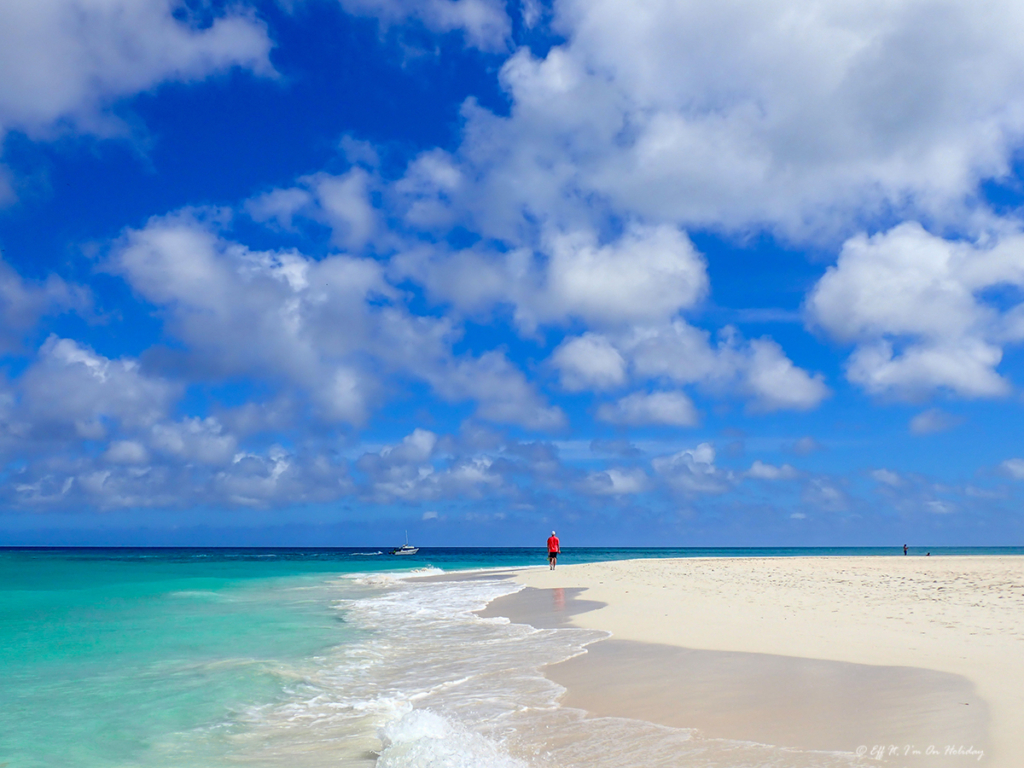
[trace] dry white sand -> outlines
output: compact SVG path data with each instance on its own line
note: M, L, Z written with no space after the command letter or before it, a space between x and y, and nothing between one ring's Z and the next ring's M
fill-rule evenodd
M534 588L583 588L582 598L607 604L571 618L577 626L610 631L616 639L665 644L683 648L767 654L873 665L924 668L967 677L989 707L991 753L984 756L983 766L1024 767L1024 557L979 557L848 557L637 560L531 569L515 572L516 581Z

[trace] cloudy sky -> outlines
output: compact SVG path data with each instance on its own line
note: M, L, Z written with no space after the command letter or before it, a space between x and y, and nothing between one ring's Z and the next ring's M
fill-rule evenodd
M390 544L409 537L422 545L531 545L556 527L567 545L1024 545L1024 163L1024 5L1006 0L714 0L11 0L0 7L0 543Z

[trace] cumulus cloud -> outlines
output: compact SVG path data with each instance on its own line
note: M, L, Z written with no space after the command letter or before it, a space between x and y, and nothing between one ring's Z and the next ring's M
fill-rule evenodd
M778 466L755 460L746 474L749 478L771 481L797 478L799 474L795 468L788 464Z
M445 33L457 30L462 31L468 44L486 51L501 51L506 48L511 29L511 23L505 11L505 4L494 0L340 0L342 7L350 14L375 17L387 26L415 19L432 32Z
M870 475L878 484L875 491L888 501L898 511L909 514L944 515L958 512L963 506L961 497L980 498L984 496L995 498L998 494L969 486L963 487L950 486L932 481L924 476L913 473L899 472L883 468L871 471Z
M847 366L847 377L872 393L917 398L941 389L966 397L993 397L1008 394L1011 385L996 370L1002 358L1004 345L1024 338L1018 318L1024 316L1022 303L1004 309L983 296L986 290L1002 286L1024 287L1024 237L1017 231L993 233L976 242L947 240L930 233L911 221L870 237L859 235L845 242L836 265L829 268L808 296L807 308L810 321L837 340L856 344Z
M159 377L146 375L134 359L109 359L71 340L51 336L39 351L38 358L19 379L22 411L38 433L67 433L90 439L103 439L113 425L133 429L148 428L164 418L183 390L179 385Z
M214 379L248 375L298 389L310 397L321 418L359 425L382 400L380 378L406 375L430 384L441 397L451 400L476 400L481 418L542 429L556 428L565 421L561 410L547 405L521 372L499 351L455 358L450 351L457 332L446 318L414 317L405 308L378 261L338 254L315 260L296 251L254 251L219 234L215 221L206 221L193 211L153 219L142 229L128 231L113 252L110 268L123 276L143 298L161 308L170 333L188 346L187 357L192 376Z
M590 444L590 450L595 453L609 454L624 457L634 457L643 455L643 451L627 440L623 439L615 439L611 440L601 439L593 439Z
M694 305L706 292L708 283L705 264L685 235L670 226L646 227L634 226L618 240L606 245L598 244L592 234L585 232L560 233L550 236L546 251L550 254L541 294L522 298L518 301L520 317L527 325L554 317L571 316L596 324L644 321L671 317L681 309Z
M296 187L274 189L247 200L243 207L254 220L263 223L272 223L285 230L293 229L295 216L302 216L330 227L334 244L346 249L357 250L366 245L379 230L378 213L371 202L370 195L378 181L366 168L355 167L342 174L319 173L299 178Z
M221 468L144 457L142 452L115 441L98 463L83 455L60 463L44 461L30 465L12 485L0 489L8 502L21 506L72 508L124 509L175 508L199 505L221 507L265 507L330 501L352 492L352 485L344 468L322 455L296 455L276 445L262 451L241 453Z
M396 445L387 446L376 452L364 453L354 465L367 477L361 491L366 498L380 502L406 501L415 502L445 498L480 498L486 493L500 493L506 484L506 479L495 465L494 456L480 453L443 457L439 455L437 434L418 428Z
M120 464L144 464L148 461L149 455L144 446L138 442L130 440L116 440L111 442L104 454L104 458L111 463Z
M499 351L489 351L476 358L465 358L421 373L442 396L453 400L472 399L478 401L478 414L481 418L500 423L520 424L530 429L545 431L561 428L567 422L561 408L547 405L524 375Z
M788 448L794 454L800 456L805 456L825 448L816 440L810 436L804 436L793 442Z
M652 460L652 466L657 475L674 490L686 494L722 494L728 489L732 479L731 473L722 470L715 465L715 449L710 443L702 443L692 449L687 449L670 456L659 457Z
M627 380L626 363L619 351L614 347L608 339L596 334L589 333L582 336L565 340L552 354L551 361L560 374L562 387L569 391L593 390L597 391L616 388L625 384Z
M999 465L1001 470L1008 476L1015 480L1024 480L1024 459L1018 458L1012 458L1004 461Z
M917 435L931 434L948 430L961 423L961 419L934 407L916 415L910 420L909 427L911 433Z
M649 477L642 469L636 468L629 469L623 468L611 468L604 470L590 473L579 487L586 493L595 495L618 496L642 493L650 487Z
M871 477L880 483L893 488L900 487L903 483L899 474L890 470L884 468L871 471Z
M897 209L962 219L982 179L1003 177L1024 131L1024 94L1016 81L1024 56L1015 44L1024 14L1013 2L986 2L984 12L951 1L925 6L909 1L868 4L841 1L824 8L790 0L762 3L753 11L741 3L677 3L670 0L567 0L556 5L553 28L566 39L539 58L523 47L504 64L500 77L513 105L509 117L499 117L473 104L466 105L467 139L457 154L466 178L479 179L459 193L459 205L490 235L506 237L524 220L568 222L609 210L648 221L739 229L764 225L798 237L817 231L845 229L852 218Z
M165 81L190 82L238 66L262 75L274 74L268 57L271 45L265 26L252 11L231 3L207 25L188 15L187 7L171 0L140 2L133 0L54 0L5 4L0 34L0 140L11 130L23 131L33 138L49 138L65 129L105 136L125 132L125 125L107 109L116 100L149 90Z
M517 493L513 478L614 498L666 487L680 494L723 493L743 476L769 482L797 476L794 467L757 461L736 475L717 467L710 443L653 460L649 468L567 469L550 444L483 440L473 448L420 429L385 449L363 451L353 480L342 463L310 447L259 446L252 436L310 418L316 428L363 424L401 387L424 384L441 401L474 403L476 418L538 430L561 429L567 422L502 348L454 354L462 318L510 317L519 335L537 341L552 326L569 334L546 361L566 392L603 392L596 417L612 424L692 426L699 418L689 391L744 400L749 411L809 410L831 394L821 374L805 369L774 340L699 328L692 316L710 293L707 266L685 229L744 234L767 229L788 238L847 237L838 259L807 296L806 319L831 339L852 346L845 375L872 394L922 398L939 389L969 397L1002 396L1011 386L998 370L1005 347L1024 339L1024 307L992 291L1024 287L1024 239L1012 225L977 213L979 181L1004 176L1024 134L1023 53L1018 43L1024 12L1010 3L986 3L982 11L951 2L834 3L819 8L796 2L690 4L661 0L561 0L551 24L559 42L539 57L525 46L506 60L499 75L510 109L498 115L469 100L462 107L463 139L452 151L428 150L412 160L399 180L385 179L368 149L347 142L348 171L313 173L247 201L248 216L282 232L301 233L304 219L330 228L332 252L319 260L297 250L261 250L231 239L224 214L184 212L154 219L114 244L109 267L160 313L170 344L138 360L106 358L81 344L54 336L0 402L5 436L94 441L90 454L73 448L27 467L15 483L25 504L88 499L106 506L193 502L255 505L333 498L346 491L386 503ZM64 128L106 135L118 129L107 110L116 100L169 80L190 81L236 65L271 75L267 32L254 16L230 4L206 26L172 15L170 2L59 0L17 10L0 38L5 71L29 73L0 84L0 128L45 138ZM504 4L493 0L339 0L347 12L395 24L413 21L438 34L461 30L469 46L506 51L511 27ZM0 268L0 315L12 349L44 314L78 306L75 290L55 278L33 285ZM252 380L271 389L266 401L184 417L172 408L187 383ZM875 214L918 217L937 232L970 231L970 239L944 239L911 222L876 235L850 236L851 221L872 222ZM804 502L824 509L845 510L851 502L840 481L813 477L804 483ZM902 488L917 482L887 470L874 470L882 493ZM943 415L933 408L910 422L915 434L937 430ZM412 281L436 307L416 316L404 282ZM458 227L473 235L473 247L452 246L446 237ZM918 500L939 512L952 504L937 491ZM533 1L521 5L527 27L543 14ZM803 455L821 446L805 437L792 448ZM83 26L72 33L62 21L74 12Z
M541 324L563 324L574 319L596 326L618 326L635 322L665 320L702 300L709 288L705 262L685 234L674 227L633 225L619 237L603 244L590 228L544 231L534 250L519 246L496 252L478 248L452 253L437 248L410 247L394 258L392 268L397 276L412 278L423 284L434 300L447 303L466 313L476 313L498 303L512 306L517 326L531 334Z
M71 285L52 273L43 281L35 282L24 279L8 264L0 259L0 353L19 350L25 336L32 331L44 316L72 310L83 310L89 306L89 294L84 288Z
M755 408L766 411L787 410L808 410L815 407L830 394L821 374L811 374L793 364L776 342L767 338L750 340L745 370L745 380L741 386L753 396L752 402Z
M848 494L832 480L824 477L810 479L804 486L802 493L802 499L805 504L814 509L835 512L842 512L849 508L851 500Z
M109 359L71 340L52 337L39 350L37 358L0 399L0 421L3 425L0 449L7 458L17 457L18 463L0 489L0 497L13 506L74 509L175 508L198 506L265 506L329 500L352 490L345 468L326 455L305 450L286 451L279 446L239 450L239 439L213 417L171 417L185 386L143 369L135 359Z
M793 364L777 343L767 338L744 341L734 329L727 328L719 335L718 344L712 344L709 333L678 320L668 325L634 328L618 342L631 362L635 376L651 379L666 378L678 384L698 384L717 394L737 393L748 397L753 410L771 411L786 409L805 410L814 408L830 394L821 374L811 374Z
M676 385L696 385L716 397L737 396L747 399L751 411L810 410L831 394L821 374L807 372L793 363L778 344L769 338L745 340L731 327L724 328L714 343L710 333L678 319L667 324L653 325L638 324L617 332L590 332L566 339L552 354L551 363L560 373L562 386L569 391L601 391L620 387L629 382L670 382ZM632 394L615 406L602 406L599 418L616 423L658 423L695 424L696 412L691 406L688 411L680 398L687 397L677 392L650 398ZM655 406L667 416L659 421L649 409ZM668 418L670 402L672 416Z
M686 427L696 425L699 420L699 415L691 400L683 392L669 391L648 393L641 392L633 393L613 403L602 404L596 414L598 419L614 424L631 425L646 425L653 424Z
M149 442L154 450L186 462L210 465L226 465L237 457L238 441L235 436L227 432L221 423L214 417L188 417L179 421L157 424L152 427L149 434Z

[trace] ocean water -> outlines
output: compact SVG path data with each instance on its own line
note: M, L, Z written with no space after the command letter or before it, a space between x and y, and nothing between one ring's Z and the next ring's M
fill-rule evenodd
M542 676L541 666L575 656L604 635L581 629L539 629L474 615L492 599L519 589L498 577L446 582L409 581L409 576L543 563L543 551L516 549L423 549L417 557L395 558L370 550L92 549L0 549L0 766L7 768L218 768L237 765L297 768L332 766L520 768L651 765L724 766L855 766L851 755L786 751L767 745L696 740L690 731L613 718L593 719L557 704L562 689ZM635 557L842 554L896 555L896 549L648 550L565 550L562 563ZM1024 554L1021 548L955 550L932 548L932 554Z

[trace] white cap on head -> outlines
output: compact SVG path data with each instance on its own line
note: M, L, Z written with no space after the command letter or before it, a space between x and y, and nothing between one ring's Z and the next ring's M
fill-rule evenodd
M554 529L551 533L551 535L556 535Z

